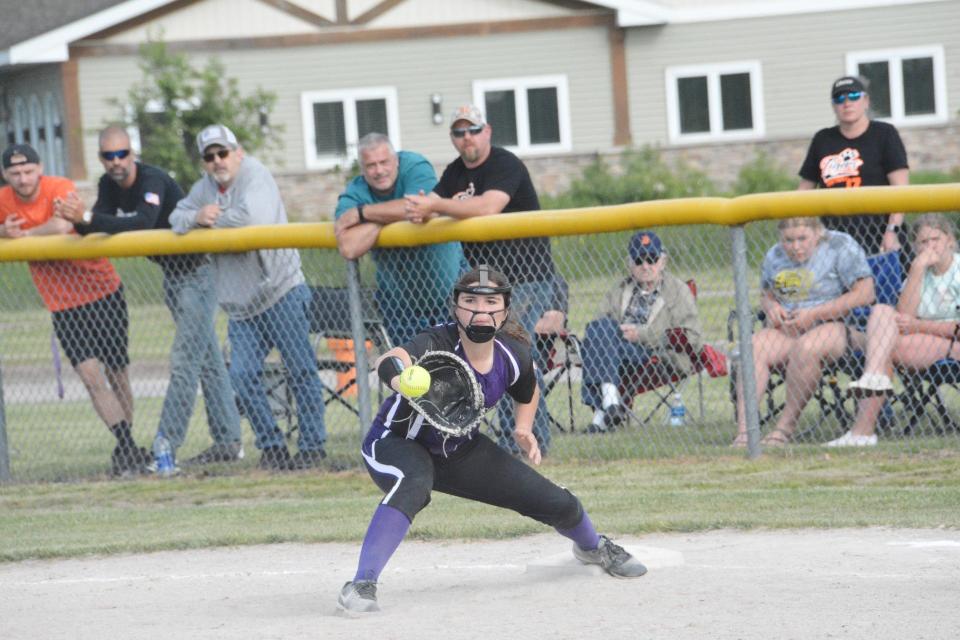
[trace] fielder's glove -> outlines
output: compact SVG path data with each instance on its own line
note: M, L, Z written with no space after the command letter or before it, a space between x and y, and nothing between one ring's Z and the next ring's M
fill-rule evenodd
M462 436L467 434L481 421L484 411L484 401L482 391L469 364L453 353L442 351L432 351L425 354L415 363L430 372L431 382L429 389L424 395L414 398L408 398L408 402L422 415L427 422L441 432L451 436Z

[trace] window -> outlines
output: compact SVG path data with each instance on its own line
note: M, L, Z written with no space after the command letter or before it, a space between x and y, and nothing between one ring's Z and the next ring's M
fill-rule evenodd
M847 73L861 76L869 81L869 93L873 115L897 124L926 124L946 122L948 118L946 102L946 84L944 62L944 50L942 46L923 47L848 53L846 63Z
M737 62L724 64L669 67L666 71L666 87L669 140L675 143L695 143L719 140L757 138L763 136L765 131L760 64L756 62Z
M474 81L473 86L474 103L481 107L492 130L492 143L519 153L548 153L571 150L568 89L566 75L533 77Z
M308 92L302 93L301 100L306 167L314 169L321 169L347 165L357 158L357 144L359 139L368 133L377 132L386 134L396 148L400 146L396 88L391 87Z

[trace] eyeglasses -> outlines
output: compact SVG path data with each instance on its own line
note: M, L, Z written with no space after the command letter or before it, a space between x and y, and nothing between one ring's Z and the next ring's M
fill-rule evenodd
M101 151L100 156L103 160L108 161L112 161L116 159L123 159L127 157L130 153L130 149L120 149L122 150L108 151Z
M203 155L203 159L206 163L210 163L214 162L215 158L218 157L221 159L226 159L232 150L224 148L214 152L207 153Z
M455 138L462 138L468 133L470 133L472 137L481 134L484 128L484 125L474 125L469 127L463 128L455 128L451 129L451 135Z
M844 93L835 96L831 99L835 105L840 105L849 100L853 102L860 100L864 93L860 91Z
M635 265L644 265L642 264L650 265L655 264L660 260L660 256L649 253L645 253L637 256L632 260Z

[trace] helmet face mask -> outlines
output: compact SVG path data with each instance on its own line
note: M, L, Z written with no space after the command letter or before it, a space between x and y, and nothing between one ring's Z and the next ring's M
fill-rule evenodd
M512 287L508 284L496 284L490 280L490 268L481 265L478 269L480 275L474 283L462 284L463 279L455 285L452 300L452 307L451 311L458 325L470 340L477 343L485 343L493 339L505 323L509 309ZM504 302L503 308L490 311L481 311L460 306L459 299L462 294L469 294L475 296L481 296L502 295ZM476 317L482 315L490 315L493 324L475 324ZM467 324L462 323L457 313L458 309L471 314ZM496 314L504 312L503 320L498 326Z

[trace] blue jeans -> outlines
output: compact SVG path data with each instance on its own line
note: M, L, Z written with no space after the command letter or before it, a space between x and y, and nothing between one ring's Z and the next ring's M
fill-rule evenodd
M216 305L212 266L205 263L196 269L185 273L165 273L163 283L165 302L175 321L175 331L170 358L170 378L161 413L158 430L168 439L174 451L183 444L196 400L198 379L203 392L209 431L214 442L220 444L239 442L241 438L240 419L229 377L220 349L214 325Z
M288 292L270 308L255 317L241 320L231 319L228 325L228 335L231 347L230 376L243 411L249 420L256 437L255 445L259 449L286 446L283 434L278 427L269 405L262 379L264 360L272 348L276 347L280 354L289 384L296 402L298 426L298 446L301 451L322 450L326 439L324 416L325 407L319 375L317 359L309 339L309 324L307 313L311 295L307 285L298 285Z
M541 370L546 363L536 349L536 336L534 332L535 325L545 312L551 308L551 303L554 297L553 284L540 282L514 284L511 299L511 315L527 332L532 340L531 351L536 367L540 397L534 422L533 431L542 452L547 453L551 441L550 420L544 393L544 383ZM514 399L506 393L497 406L498 418L500 430L498 441L499 446L519 455L520 450L512 436L515 425Z
M583 374L581 392L583 403L595 409L602 409L601 383L609 383L619 386L624 370L641 368L651 355L645 347L623 339L617 320L607 317L592 320L587 324L582 345Z

